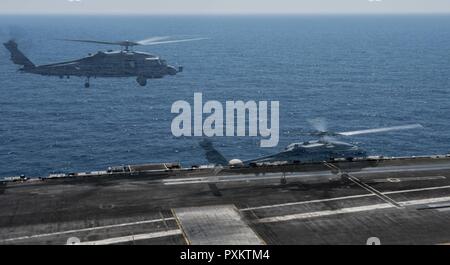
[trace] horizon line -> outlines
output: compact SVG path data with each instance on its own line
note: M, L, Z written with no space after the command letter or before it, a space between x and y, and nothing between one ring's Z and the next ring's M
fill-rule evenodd
M157 13L133 12L4 12L0 11L0 15L69 15L102 16L309 16L332 15L450 15L450 11L428 12L316 12L276 12L272 13L256 12L209 12L211 13L201 12L197 13L195 12L183 13L179 12L167 13L163 12Z

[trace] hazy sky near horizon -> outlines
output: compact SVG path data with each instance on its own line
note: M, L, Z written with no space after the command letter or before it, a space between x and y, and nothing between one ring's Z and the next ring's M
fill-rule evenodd
M195 14L290 14L294 13L307 14L323 13L328 14L341 14L350 13L354 14L381 13L450 13L450 0L0 0L0 13L15 14L31 13L44 14L48 13L53 14L97 14Z

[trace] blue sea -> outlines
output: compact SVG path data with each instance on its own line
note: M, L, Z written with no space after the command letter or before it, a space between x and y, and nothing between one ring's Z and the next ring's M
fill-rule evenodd
M258 138L215 138L214 142L227 158L247 159L270 154L281 150L290 143L313 139L309 136L292 132L312 130L307 120L320 117L327 120L331 131L344 131L418 123L424 125L425 129L358 136L342 139L359 145L373 155L399 156L412 155L447 154L450 150L450 16L384 16L170 16L0 16L0 41L4 42L11 38L16 39L24 53L37 65L79 58L96 51L117 48L110 46L63 42L56 39L73 38L107 40L139 40L154 36L198 36L210 38L203 41L159 46L141 47L137 49L159 55L174 65L182 65L186 68L182 74L158 80L150 80L146 88L139 87L134 79L93 79L89 89L83 88L84 78L63 79L18 73L17 67L10 62L8 52L0 46L0 177L17 175L42 176L51 173L102 170L109 166L158 162L180 162L185 166L207 163L198 144L199 138L174 138L171 133L171 123L175 115L171 113L172 103L178 100L193 102L194 92L202 92L205 100L280 101L280 119L281 133L279 147L260 149Z

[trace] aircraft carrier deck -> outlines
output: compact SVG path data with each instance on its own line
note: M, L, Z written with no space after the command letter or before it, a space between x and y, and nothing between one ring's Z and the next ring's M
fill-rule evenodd
M74 174L56 175L38 179L8 178L0 184L0 244L78 244L97 245L106 244L209 245L223 244L280 245L351 244L364 245L368 242L387 244L450 244L450 156L435 157L379 158L333 161L313 164L277 165L242 168L182 168L176 164L133 166L111 168L107 171Z

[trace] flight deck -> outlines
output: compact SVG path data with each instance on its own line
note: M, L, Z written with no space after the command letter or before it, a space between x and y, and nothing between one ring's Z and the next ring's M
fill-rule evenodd
M302 164L255 165L241 168L208 166L187 168L175 163L108 168L107 171L53 175L43 178L29 179L24 176L4 179L0 187L0 244L56 244L108 245L115 244L176 245L288 245L344 244L363 245L372 242L384 244L450 244L450 156L427 157L385 158L381 157Z

